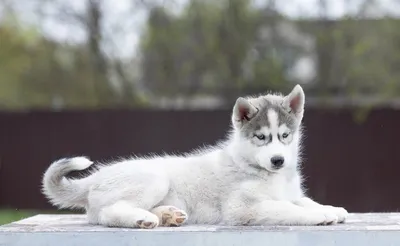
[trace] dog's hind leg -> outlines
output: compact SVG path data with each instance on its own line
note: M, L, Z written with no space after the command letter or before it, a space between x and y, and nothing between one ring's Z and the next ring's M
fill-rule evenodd
M186 212L185 211L173 206L159 206L155 208L150 211L157 216L160 222L160 226L169 227L181 226L188 218L188 216Z
M88 213L89 222L112 227L119 227L142 228L150 229L158 226L159 220L157 216L149 211L164 200L168 193L170 188L168 179L149 173L140 173L135 176L129 176L130 180L124 179L112 180L108 182L104 181L99 185L92 187L89 193L88 200L89 200ZM110 189L110 184L113 186Z
M112 227L119 227L136 228L151 229L157 227L159 223L159 218L154 214L150 212L143 209L134 207L126 201L119 201L111 205L103 208L102 208L99 214L99 223L105 226Z

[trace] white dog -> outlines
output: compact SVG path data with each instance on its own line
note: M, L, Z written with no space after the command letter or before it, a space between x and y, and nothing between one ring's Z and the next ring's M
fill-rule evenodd
M128 159L100 166L97 170L87 177L80 179L68 179L64 176L75 170L84 170L93 164L85 156L59 160L52 164L45 173L43 179L43 192L50 201L61 208L85 208L89 223L113 227L152 228L159 226L179 226L185 224L242 225L324 225L344 222L348 214L344 208L318 204L305 196L302 187L300 171L301 123L303 117L305 96L301 87L297 84L289 95L272 94L256 97L238 98L233 108L232 119L232 128L226 139L215 146L179 156L170 155Z

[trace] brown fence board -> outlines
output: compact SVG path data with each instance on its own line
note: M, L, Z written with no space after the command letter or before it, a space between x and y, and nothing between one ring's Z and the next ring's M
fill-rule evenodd
M230 111L167 111L118 110L114 111L80 112L48 112L0 113L0 207L47 209L51 208L40 193L41 174L53 160L65 156L86 155L97 161L113 159L113 157L162 152L183 152L204 144L213 144L227 132L230 119ZM400 207L400 198L397 191L400 186L400 150L398 142L400 138L400 111L389 109L374 109L363 124L354 122L351 110L307 109L305 116L305 158L304 171L307 178L306 182L310 194L320 202L344 206L353 212L388 211L397 211Z

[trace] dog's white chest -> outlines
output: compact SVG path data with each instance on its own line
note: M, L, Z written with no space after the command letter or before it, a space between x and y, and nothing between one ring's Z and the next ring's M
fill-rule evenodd
M273 176L267 180L255 180L243 182L241 185L241 191L253 196L261 200L295 200L301 197L302 193L300 183L300 179L296 177L289 179L282 175Z
M269 181L265 183L265 187L269 196L274 200L295 200L301 197L301 192L302 194L299 178L296 176L289 179L283 175L279 175L279 176L272 177Z

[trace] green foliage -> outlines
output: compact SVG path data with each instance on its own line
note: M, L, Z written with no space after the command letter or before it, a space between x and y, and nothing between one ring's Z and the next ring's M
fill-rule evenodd
M54 107L73 108L83 108L116 107L138 105L143 105L143 100L136 96L134 85L127 78L122 85L121 93L111 86L110 80L106 71L99 72L95 65L96 63L86 45L59 43L41 36L34 28L28 29L18 29L19 23L14 20L0 23L1 48L0 53L0 109L18 110L32 108L50 108Z
M190 0L181 13L175 13L159 6L151 8L144 34L140 38L140 66L107 56L101 48L110 37L100 31L104 20L101 5L99 1L88 1L92 11L85 14L64 11L66 15L84 27L88 38L85 43L64 43L46 38L36 27L20 23L18 19L10 14L7 18L2 18L0 24L0 109L52 108L58 105L67 108L143 107L148 105L148 95L158 98L164 97L173 98L180 96L190 98L202 95L213 95L222 99L225 104L230 104L237 96L262 93L270 90L287 91L300 79L290 75L291 69L301 57L316 57L316 76L304 87L308 96L341 96L345 98L368 95L384 98L392 98L400 95L400 73L398 67L400 63L400 37L399 20L387 18L379 19L345 18L334 21L324 20L291 20L267 6L255 7L251 0ZM139 94L143 87L149 94Z
M398 42L400 37L399 20L387 18L377 19L365 19L346 18L334 22L330 21L321 21L313 23L309 21L303 23L303 27L308 26L308 31L317 38L318 72L319 79L317 86L319 89L316 93L331 95L339 94L347 97L362 96L370 96L379 97L385 99L394 97L400 94L400 74L396 64L400 64L400 42Z
M265 43L259 39L260 28L272 24L265 17L266 9L258 9L251 6L251 1L243 0L205 1L198 1L192 0L180 15L172 15L164 8L154 8L150 13L146 34L142 38L141 46L143 56L142 65L144 86L157 95L184 95L189 97L196 94L209 93L218 95L228 101L241 94L245 91L252 92L274 89L282 89L287 82L283 73L283 67L278 58L270 55ZM247 76L244 68L246 61L250 63L248 67L251 76ZM253 50L257 54L255 60L247 61Z

